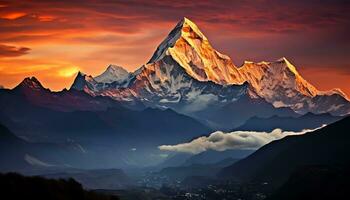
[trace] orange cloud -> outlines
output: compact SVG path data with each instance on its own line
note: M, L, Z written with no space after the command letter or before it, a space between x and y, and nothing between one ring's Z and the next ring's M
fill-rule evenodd
M2 15L0 18L4 19L13 20L17 19L26 15L27 15L26 13L22 12L12 12L14 13L10 13Z
M47 22L52 21L56 18L55 17L48 15L40 15L37 17L39 21L43 22Z

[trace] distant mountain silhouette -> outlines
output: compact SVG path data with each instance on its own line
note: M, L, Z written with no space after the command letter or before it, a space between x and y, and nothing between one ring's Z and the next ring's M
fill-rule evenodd
M63 90L58 92L54 92L49 89L43 87L39 80L34 77L26 78L18 85L14 89L10 90L4 89L0 90L2 100L7 99L5 100L19 101L24 100L28 102L32 105L48 108L59 111L68 111L85 110L89 111L96 110L104 110L111 107L127 107L129 103L125 102L121 103L117 101L113 100L109 97L94 97L84 92L76 90ZM144 108L143 104L137 104L137 102L133 102L135 103L132 107L135 109ZM12 103L11 101L7 103Z
M18 138L4 126L0 124L0 160L1 164L0 167L0 171L3 171L21 169L28 167L29 167L29 165L24 159L26 151L25 152L24 148L27 144L26 142Z
M56 170L61 168L65 168L66 164L78 165L83 165L87 163L87 155L81 152L76 145L72 144L39 143L25 141L17 137L8 129L4 126L0 124L0 160L2 164L0 166L0 172L19 171L25 173L32 173L36 171L45 171Z
M215 163L197 164L190 164L173 167L167 167L162 169L158 174L163 176L167 176L169 179L174 180L183 180L188 177L195 176L199 176L206 177L215 178L216 174L217 173L223 168L228 166L238 161L240 159L229 158L227 158Z
M94 97L82 92L73 90L60 92L51 92L43 89L36 80L28 80L13 90L0 90L0 122L10 129L17 135L29 141L67 146L80 153L83 160L75 158L71 156L58 158L64 164L79 168L100 167L118 168L122 166L144 164L155 164L151 156L159 151L156 146L166 143L183 142L196 136L212 132L206 126L191 118L168 109L163 110L154 108L131 109L118 102L107 97ZM50 160L59 154L49 155L49 151L43 151ZM77 97L77 102L69 100ZM140 151L130 151L135 148ZM36 86L29 87L29 83ZM80 105L75 108L75 104Z
M169 155L169 157L163 162L156 166L156 168L160 169L170 167L181 167L193 165L206 165L215 164L227 159L231 159L238 160L244 158L254 152L254 150L230 150L222 151L208 150L194 155L186 153L177 153L173 155Z
M268 118L254 117L246 121L243 125L236 128L234 130L261 131L271 132L273 129L279 128L285 131L300 131L304 129L314 129L322 126L323 125L332 123L339 120L344 117L334 116L328 113L320 114L307 113L307 114L301 116L295 117L289 117L273 116Z
M187 159L182 163L182 166L186 166L196 164L214 164L226 159L231 159L238 160L244 158L254 152L253 150L230 150L222 151L208 150L195 155L193 155Z
M250 119L252 117L256 117L265 118L273 116L288 117L296 117L301 116L294 112L291 108L287 107L276 108L264 100L259 98L255 99L248 96L244 96L239 99L233 102L222 104L223 106L214 111L209 113L206 110L198 112L196 115L200 118L207 119L210 121L216 121L217 123L216 125L212 125L218 130L228 131L238 126L242 125L245 121Z
M296 136L288 136L280 140L274 141L264 146L246 158L222 170L219 174L220 177L226 178L230 178L242 181L261 181L279 185L286 181L292 172L299 167L310 165L347 166L350 162L349 153L350 155L350 134L347 133L350 128L350 116L316 131L302 135Z
M123 189L132 186L134 183L122 170L118 169L106 169L84 170L80 170L76 169L74 170L66 170L63 172L52 173L44 175L39 175L47 178L62 179L66 179L73 178L84 186L84 188L93 189L107 189L112 190Z

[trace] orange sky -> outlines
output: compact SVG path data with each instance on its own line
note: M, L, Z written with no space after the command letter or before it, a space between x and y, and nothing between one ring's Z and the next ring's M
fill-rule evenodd
M104 71L108 64L116 64L132 71L148 61L157 46L179 20L185 15L196 23L208 38L216 49L230 56L238 67L245 60L259 61L263 60L270 61L285 56L293 63L305 78L321 90L331 89L335 87L340 88L350 96L350 40L348 36L350 29L350 4L343 1L286 1L282 4L276 0L266 1L262 0L249 2L245 1L202 1L194 3L186 1L150 0L146 2L141 0L110 2L112 1L89 1L0 1L0 85L11 88L18 84L26 76L36 76L46 86L56 91L70 86L78 69L88 74L96 75Z

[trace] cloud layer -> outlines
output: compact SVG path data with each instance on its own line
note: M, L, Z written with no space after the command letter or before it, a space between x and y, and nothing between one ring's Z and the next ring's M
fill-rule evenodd
M226 133L219 131L212 133L208 136L203 136L195 139L190 142L174 145L162 145L158 147L160 150L167 151L171 151L187 153L196 154L209 150L222 151L236 149L248 149L253 150L257 149L266 144L272 141L277 140L289 135L299 135L316 130L317 129L309 130L305 130L298 132L287 131L283 131L280 129L276 129L271 132L242 131L237 131Z

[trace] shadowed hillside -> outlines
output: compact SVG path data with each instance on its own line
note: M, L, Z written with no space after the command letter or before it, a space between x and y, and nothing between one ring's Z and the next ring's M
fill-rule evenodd
M304 135L294 136L288 136L282 139L270 143L264 146L248 157L222 170L219 175L225 178L230 177L242 181L248 181L257 180L271 183L280 184L285 182L293 171L300 167L310 165L348 166L350 162L349 155L350 135L347 133L350 128L350 116L344 119L329 125L323 128Z
M2 198L5 197L4 199L34 199L39 200L43 199L48 200L118 200L119 198L115 196L110 196L99 194L92 192L84 190L80 184L73 179L64 180L62 179L58 180L46 179L39 177L25 177L21 175L13 173L6 174L0 174L0 186L1 194Z
M266 200L286 200L303 199L312 200L343 199L347 199L349 186L348 179L350 172L349 168L344 168L324 166L307 166L299 169L295 171L285 184Z

